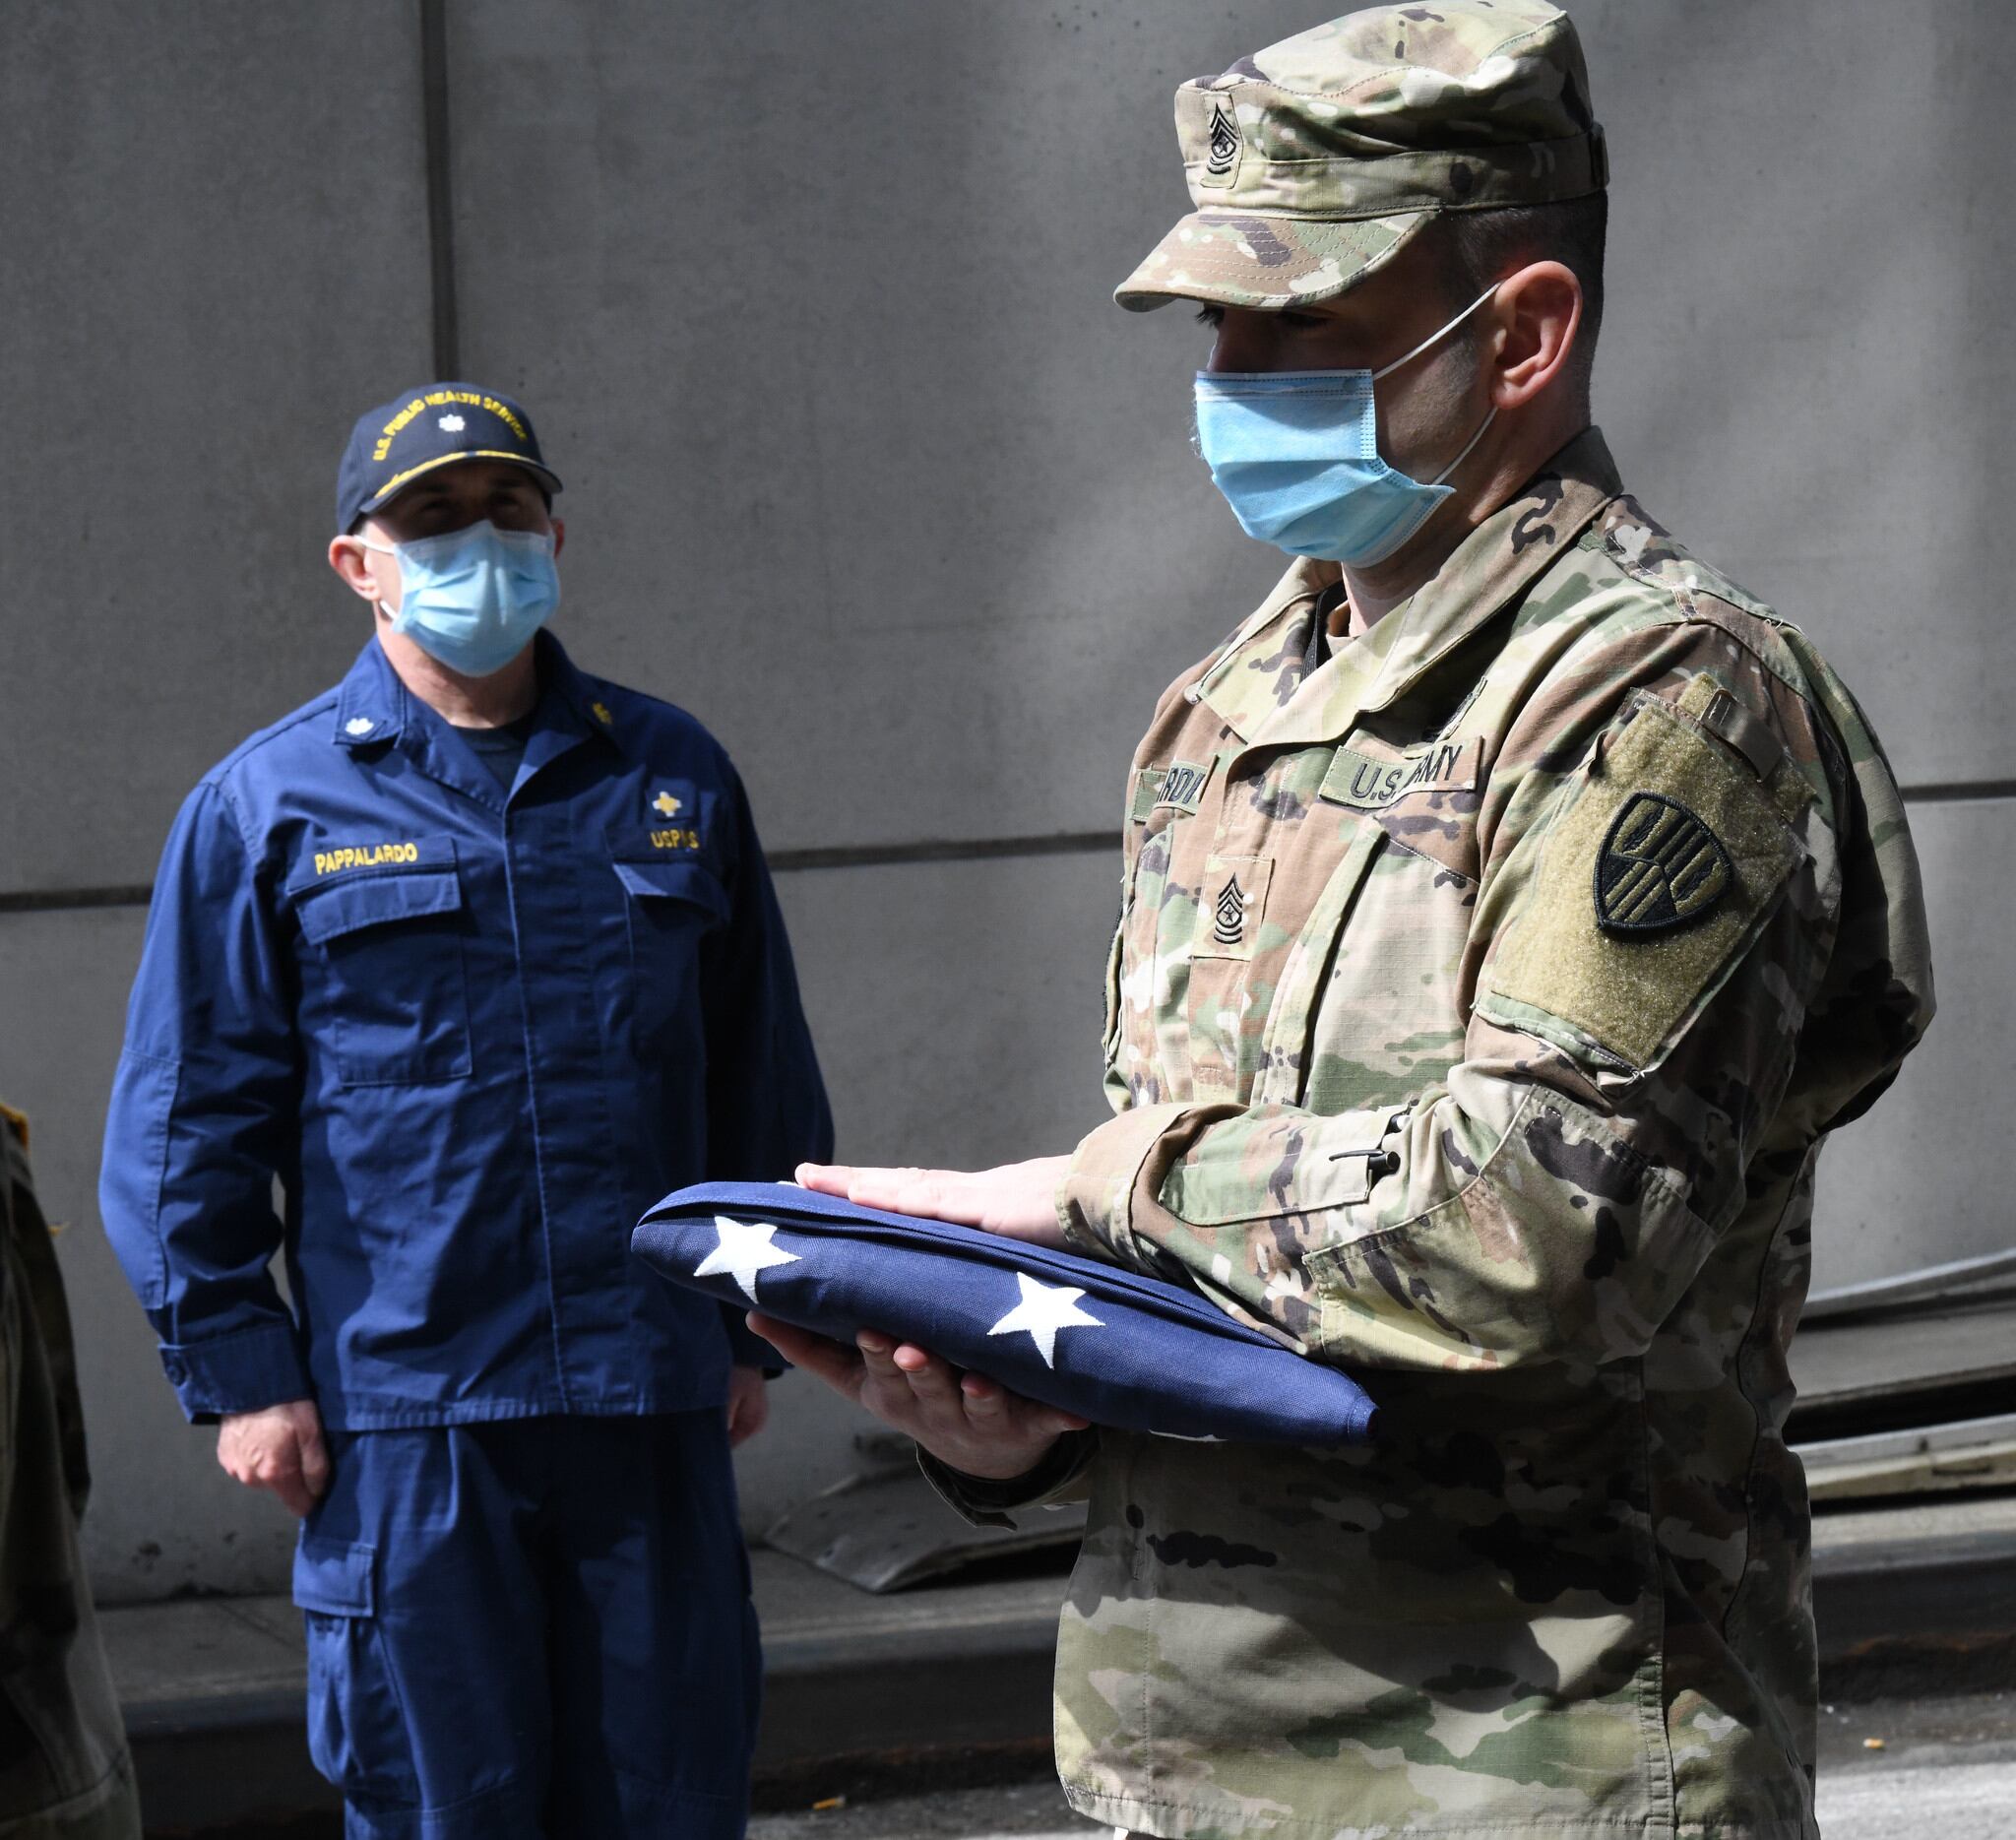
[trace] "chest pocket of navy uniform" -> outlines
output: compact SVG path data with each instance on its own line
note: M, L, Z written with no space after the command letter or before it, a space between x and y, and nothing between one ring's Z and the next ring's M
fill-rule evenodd
M675 828L641 830L626 828L609 832L607 840L613 870L629 896L629 924L633 965L641 972L667 969L667 955L695 949L703 934L725 923L730 913L727 894L713 863L697 845L684 841L700 834Z
M642 1041L663 1049L698 1039L703 944L729 920L730 901L709 855L699 845L700 832L677 827L647 829L611 827L606 836L611 867L625 894L633 1023Z
M467 1077L472 1068L464 943L467 918L452 839L441 838L373 846L357 853L365 862L290 886L288 891L312 964L303 964L304 1023L308 1032L327 1046L343 1086L434 1083Z

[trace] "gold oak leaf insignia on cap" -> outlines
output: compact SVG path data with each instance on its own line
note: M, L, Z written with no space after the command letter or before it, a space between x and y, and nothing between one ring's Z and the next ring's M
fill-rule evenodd
M1734 873L1726 850L1705 821L1677 800L1642 790L1628 799L1606 832L1596 865L1594 895L1599 927L1609 934L1655 934L1690 924L1709 914L1731 887Z
M667 818L675 816L683 809L683 801L667 792L662 790L652 801L653 808Z

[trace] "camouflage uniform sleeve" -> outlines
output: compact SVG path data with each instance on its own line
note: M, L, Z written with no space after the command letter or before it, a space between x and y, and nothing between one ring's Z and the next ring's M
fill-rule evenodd
M1720 620L1671 623L1617 641L1550 680L1508 734L1479 825L1482 862L1466 985L1473 993L1461 1059L1439 1081L1389 1107L1325 1116L1289 1105L1160 1105L1122 1113L1081 1143L1058 1201L1069 1243L1193 1285L1226 1308L1318 1358L1365 1367L1483 1369L1556 1361L1598 1364L1639 1354L1744 1202L1746 1173L1760 1155L1804 1157L1813 1139L1879 1090L1929 1018L1930 996L1915 861L1887 765L1846 695L1816 694L1781 643L1768 666ZM1801 1035L1858 1013L1827 1037L1837 1061L1792 1087Z

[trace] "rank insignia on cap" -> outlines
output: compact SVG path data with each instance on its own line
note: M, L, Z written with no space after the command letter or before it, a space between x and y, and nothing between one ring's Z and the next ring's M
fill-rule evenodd
M1242 143L1235 116L1224 103L1215 103L1207 131L1206 146L1205 182L1215 186L1229 185L1239 162Z
M1710 913L1731 887L1734 873L1726 850L1707 824L1686 806L1662 794L1639 791L1626 801L1606 833L1595 867L1594 896L1599 927L1609 934L1655 934L1690 924Z
M652 808L666 818L676 816L683 808L683 801L666 791L661 791L652 801Z

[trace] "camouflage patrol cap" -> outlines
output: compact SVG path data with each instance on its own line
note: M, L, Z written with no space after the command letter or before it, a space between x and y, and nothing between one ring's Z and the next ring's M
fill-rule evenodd
M1603 133L1593 118L1583 54L1571 20L1544 0L1441 0L1352 13L1241 60L1224 75L1185 83L1175 95L1175 116L1194 212L1180 221L1115 293L1122 306L1145 311L1179 297L1266 311L1336 295L1386 263L1437 213L1565 201L1600 191L1608 179Z

